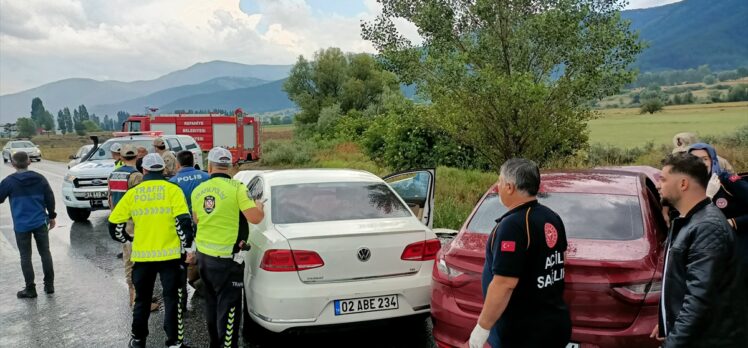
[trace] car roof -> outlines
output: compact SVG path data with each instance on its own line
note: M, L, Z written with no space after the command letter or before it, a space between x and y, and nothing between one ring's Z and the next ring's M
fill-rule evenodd
M284 185L310 183L339 182L383 182L382 179L371 173L361 170L339 169L292 169L290 170L277 170L265 172L260 175L271 185Z

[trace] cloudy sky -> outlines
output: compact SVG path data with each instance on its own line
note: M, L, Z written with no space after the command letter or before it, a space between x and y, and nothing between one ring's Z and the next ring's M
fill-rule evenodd
M375 0L100 0L0 0L0 95L13 93L65 78L78 77L127 81L153 78L198 62L222 60L251 64L292 64L300 54L308 56L318 49L333 46L352 52L373 52L371 45L360 37L360 20L372 20L381 10ZM679 0L630 0L629 8L651 7L675 2ZM416 37L416 29L402 22L400 26L409 37Z

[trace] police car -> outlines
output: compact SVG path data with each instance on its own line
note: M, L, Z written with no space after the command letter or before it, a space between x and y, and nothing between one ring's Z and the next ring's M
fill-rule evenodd
M67 214L73 221L80 222L88 220L91 212L98 210L109 209L107 198L108 194L108 178L115 165L110 150L113 143L126 144L132 144L138 147L143 146L150 152L155 152L152 143L155 138L160 137L164 139L168 149L176 153L183 150L190 150L195 155L195 163L202 164L202 152L198 144L192 137L184 135L164 135L160 132L114 132L114 137L99 145L97 137L92 137L94 144L92 149L80 159L80 163L70 168L64 178L62 189L63 202L66 206Z
M273 332L280 332L293 328L349 323L408 316L427 316L430 312L430 293L431 273L440 242L432 230L435 170L412 171L394 174L383 179L365 171L308 169L298 170L240 172L234 177L248 184L250 196L256 201L265 201L265 218L261 223L250 227L250 250L245 259L245 291L249 317L262 327Z

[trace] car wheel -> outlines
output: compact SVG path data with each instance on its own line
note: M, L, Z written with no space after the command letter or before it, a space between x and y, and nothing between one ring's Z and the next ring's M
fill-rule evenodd
M83 222L87 221L91 213L91 211L87 209L66 207L67 213L68 215L73 221L78 222Z

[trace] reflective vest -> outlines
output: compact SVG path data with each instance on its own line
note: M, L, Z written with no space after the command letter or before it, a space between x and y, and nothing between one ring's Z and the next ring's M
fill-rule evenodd
M120 160L116 160L118 161L115 161L115 170L116 170L122 167L123 165L124 167L124 162Z
M242 182L225 177L213 176L212 178L202 183L194 189L191 198L194 212L198 219L197 228L198 232L195 238L195 244L198 251L204 254L217 257L232 255L234 245L236 244L239 227L240 212L255 207L255 203L248 196L247 188Z
M132 246L131 262L147 262L177 259L181 257L182 245L175 226L177 216L188 214L188 210L185 199L181 190L178 186L162 179L146 180L127 191L110 215L109 222L116 224L124 223L132 217L135 228L135 235Z
M130 166L123 166L114 170L110 175L108 179L108 186L111 198L112 205L109 209L113 209L123 197L129 188L129 182L131 174L138 172L137 169Z

